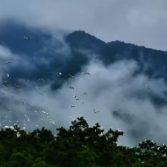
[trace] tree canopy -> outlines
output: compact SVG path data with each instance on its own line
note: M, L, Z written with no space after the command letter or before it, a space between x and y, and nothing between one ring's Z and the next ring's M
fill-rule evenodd
M0 129L0 167L167 167L167 146L163 144L164 145L159 145L154 142L150 140L146 140L138 144L138 146L134 147L119 146L117 143L119 136L123 136L123 131L110 129L106 133L97 122L92 128L88 124L86 120L82 117L81 117L71 122L71 126L67 129L63 127L57 128L57 134L55 137L50 130L44 128L35 130L31 132L27 132L16 125L12 128L9 127Z

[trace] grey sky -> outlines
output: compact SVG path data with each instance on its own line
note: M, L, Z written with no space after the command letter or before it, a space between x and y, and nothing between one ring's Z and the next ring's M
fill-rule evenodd
M167 26L167 0L142 0L138 1L130 0L122 1L124 0L103 0L105 1L97 0L81 0L83 1L73 0L68 1L66 0L35 0L17 0L13 1L9 0L0 0L0 19L9 18L13 17L17 20L20 20L31 26L43 27L48 28L53 31L57 29L76 30L80 29L92 34L107 42L115 40L122 40L126 42L142 45L149 47L158 49L167 50L167 32L166 34Z

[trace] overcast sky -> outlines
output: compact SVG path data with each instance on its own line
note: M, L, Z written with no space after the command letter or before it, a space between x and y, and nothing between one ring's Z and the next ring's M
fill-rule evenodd
M13 1L9 0L0 0L0 19L10 18L12 17L18 20L23 21L29 25L34 26L40 26L51 29L53 31L58 28L62 29L73 30L71 31L80 29L92 34L101 39L107 42L115 40L119 40L140 45L157 49L167 50L167 32L166 34L167 26L167 0L140 0L136 1L132 0L90 0L81 0L83 1L73 0L68 1L66 0L22 0L17 0Z
M82 69L91 73L91 76L78 75L64 84L63 87L56 92L52 92L50 89L51 82L46 82L45 86L38 90L37 83L33 82L26 89L21 89L17 92L13 89L8 89L1 85L0 102L4 110L1 114L2 118L7 116L15 122L19 119L22 125L26 118L25 114L29 117L31 121L26 123L28 128L31 129L36 125L43 126L41 119L45 120L54 119L59 126L69 126L71 119L80 116L84 116L89 122L91 126L98 121L105 129L112 127L115 129L119 127L125 132L125 136L120 138L120 143L126 145L131 145L147 138L152 139L158 142L165 142L167 136L166 129L166 116L167 106L157 108L150 100L148 95L150 92L166 99L165 91L167 91L167 86L163 80L152 80L143 75L133 77L133 72L138 68L138 64L133 61L125 61L117 62L107 68L101 63L96 60L91 60L89 64ZM80 29L85 31L107 42L115 40L120 40L163 50L167 50L167 37L166 33L167 27L167 2L162 0L155 1L151 0L142 0L138 1L130 0L108 0L103 1L99 0L94 0L90 1L86 0L82 1L74 0L67 1L61 0L26 0L17 0L13 1L9 0L0 0L0 19L5 20L12 18L23 22L29 26L48 29L53 34L57 29L62 30L72 31ZM10 67L4 62L11 61L11 66L21 63L26 68L34 68L33 63L23 59L21 55L15 55L7 48L0 46L0 75L4 75L4 72ZM115 118L111 111L118 111L123 116L119 119ZM149 91L144 84L150 85L153 89ZM60 51L67 55L68 49L63 49ZM95 115L93 109L101 111ZM75 100L74 95L78 95L79 101ZM46 125L53 129L53 124ZM83 95L83 92L87 92L89 95ZM50 46L50 43L46 44L46 48ZM73 85L74 90L68 88ZM75 105L75 108L71 108L70 105ZM4 125L8 124L5 122L0 122ZM64 42L64 48L68 47ZM48 112L47 116L43 111Z

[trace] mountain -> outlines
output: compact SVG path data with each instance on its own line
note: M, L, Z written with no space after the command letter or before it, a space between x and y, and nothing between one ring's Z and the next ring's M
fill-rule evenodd
M63 34L64 43L58 38L53 39L51 35L47 32L36 29L30 28L18 23L12 22L7 22L0 25L0 45L4 46L8 48L15 54L21 55L25 59L34 65L33 73L31 69L24 70L20 70L20 66L16 66L10 69L11 75L15 81L19 78L30 78L35 81L38 78L44 78L48 80L53 80L55 77L60 79L54 83L53 82L52 88L55 89L59 88L66 80L68 77L68 73L75 75L77 73L81 71L81 67L89 62L90 58L95 58L99 59L107 66L118 60L128 59L128 60L132 59L137 61L140 66L139 72L143 72L151 77L158 78L164 78L166 81L167 75L167 70L166 66L167 62L167 52L165 51L156 50L123 42L124 41L114 41L107 43L81 30L73 32L69 34ZM27 41L22 37L29 36L33 38L31 41ZM60 71L66 75L59 76L56 74ZM65 51L63 50L66 44L66 48L67 47ZM49 65L45 62L49 61Z
M90 118L90 122L99 121L103 122L104 127L112 126L112 122L116 123L119 118L120 126L124 126L126 133L133 137L134 142L149 137L157 140L164 139L166 134L161 123L166 117L165 113L167 104L166 91L166 85L163 80L167 81L167 71L166 67L167 59L167 52L156 50L119 41L114 41L107 43L81 30L70 33L64 32L61 33L56 31L52 34L45 30L34 28L15 22L8 22L4 23L0 23L0 75L1 79L0 92L1 119L8 117L8 120L14 123L19 120L20 126L25 126L25 121L27 124L27 128L32 129L36 126L48 126L53 129L53 127L48 120L52 117L58 125L67 125L71 116L82 116ZM133 62L120 63L122 62L113 63L119 60L127 60L134 60L139 64L139 68L135 72L133 67L136 67ZM78 76L85 65L88 65L88 71L92 76ZM103 65L101 66L94 62L89 64L92 59L99 59ZM102 115L96 117L93 112L93 108L97 109ZM145 83L151 86L153 90L145 88ZM32 37L32 40L26 40L24 36ZM73 98L74 94L79 97L77 101ZM43 78L46 82L39 82L39 78ZM69 78L69 74L74 75L73 79ZM31 119L30 123L24 114ZM74 90L69 89L70 86L74 86ZM88 92L88 96L83 95L84 92ZM119 114L111 113L116 110ZM158 131L158 136L153 132ZM77 106L71 109L71 105ZM2 122L4 127L6 122ZM50 124L45 125L46 121ZM126 65L131 66L128 69ZM147 74L145 75L137 75L139 74ZM8 61L12 63L7 64Z
M85 49L90 52L98 55L98 58L103 61L107 66L117 60L128 59L128 60L132 59L137 61L141 67L141 70L146 73L150 75L152 77L167 77L167 70L166 66L167 60L167 52L153 49L147 48L143 46L138 46L134 44L126 43L122 41L114 41L107 43L104 42L89 34L84 32L85 31L75 31L67 36L66 40L68 44L69 44L73 51L76 51L76 49Z

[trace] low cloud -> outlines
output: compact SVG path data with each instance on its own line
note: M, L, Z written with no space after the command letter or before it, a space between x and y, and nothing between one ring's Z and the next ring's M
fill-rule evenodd
M2 126L15 123L20 119L20 126L26 126L27 130L33 130L37 125L40 127L45 126L51 129L56 133L54 124L50 123L50 119L53 119L58 126L63 126L68 127L71 120L83 115L90 125L91 126L98 122L103 126L106 130L111 127L115 129L119 128L126 132L124 136L120 138L119 143L125 145L135 145L140 141L149 138L158 142L165 143L166 133L166 129L165 127L166 123L165 118L167 114L166 112L167 106L165 105L158 108L150 99L150 94L155 94L166 99L165 91L167 91L166 85L163 80L153 80L142 74L134 76L133 73L139 68L137 63L134 61L119 61L107 67L97 60L91 60L89 64L82 69L83 71L87 71L92 75L83 75L79 73L73 78L69 78L62 86L61 88L56 91L52 91L50 87L52 82L48 80L45 84L36 82L29 82L27 87L18 89L10 87L9 89L2 86L0 94L2 107L1 110L1 117L3 117L9 121L10 119L14 122L1 122ZM148 90L144 84L151 85L152 89ZM114 116L113 111L118 111L119 116ZM95 114L94 113L93 109L101 111ZM30 122L27 122L26 115L30 118ZM79 100L77 100L72 96L76 95ZM70 89L70 85L74 87L74 90ZM83 95L84 91L89 95ZM66 72L61 75L68 75ZM70 106L72 105L76 106L73 108Z

